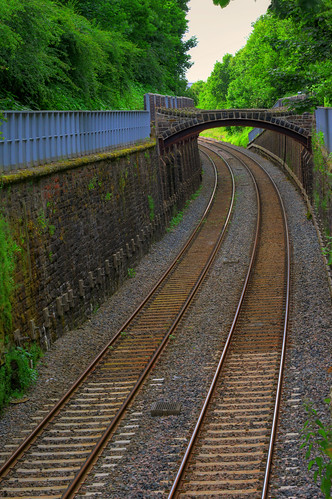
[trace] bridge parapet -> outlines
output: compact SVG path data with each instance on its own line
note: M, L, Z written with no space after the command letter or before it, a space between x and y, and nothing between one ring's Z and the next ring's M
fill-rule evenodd
M212 110L192 110L158 109L156 116L156 130L161 150L175 142L189 136L197 136L202 131L209 128L227 126L251 126L270 129L288 135L297 140L310 150L311 144L311 131L313 123L313 117L308 113L301 115L296 115L284 108L275 108L273 109L234 109Z

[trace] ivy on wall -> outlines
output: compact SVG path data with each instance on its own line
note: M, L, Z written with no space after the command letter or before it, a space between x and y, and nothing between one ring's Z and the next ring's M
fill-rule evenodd
M12 308L11 299L15 286L14 279L15 263L17 253L20 249L14 241L12 237L8 223L0 211L0 360L4 350L5 336L10 330L12 326Z
M332 204L332 162L331 153L328 157L324 152L325 150L324 137L321 131L320 133L313 132L312 139L314 167L314 177L313 192L315 207L319 215L323 225L324 235L326 245L323 250L323 252L327 257L329 265L332 265L332 233L331 226Z

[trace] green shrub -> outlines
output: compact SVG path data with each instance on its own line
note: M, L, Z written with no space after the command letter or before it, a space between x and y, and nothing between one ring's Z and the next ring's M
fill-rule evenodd
M177 213L170 221L169 227L167 229L168 232L172 231L178 224L182 221L184 213L184 210L178 212Z
M177 212L170 221L169 227L165 231L170 232L182 221L184 214L185 210L189 207L191 201L195 199L199 196L200 193L202 188L202 183L195 193L194 192L186 202L183 210Z
M330 499L331 495L332 481L332 425L325 426L318 417L317 411L313 408L313 404L308 402L305 407L308 417L301 432L302 433L301 438L302 441L301 448L307 447L306 455L306 459L310 459L308 466L308 470L314 469L314 481L317 482L318 477L320 477L320 487L325 496L326 499ZM330 404L330 399L326 399L325 402Z
M133 268L129 268L128 267L127 272L129 278L134 278L136 275L136 270Z
M148 195L149 214L149 216L151 223L154 219L155 217L155 211L154 213L155 208L155 204L152 196L150 195Z
M0 358L3 351L5 334L9 332L12 326L12 308L11 301L15 286L14 281L14 275L16 258L19 248L12 238L8 223L0 212Z
M40 347L36 344L32 344L29 351L24 349L21 347L14 347L10 348L5 357L5 362L0 368L0 411L6 406L11 398L20 398L31 384L36 381L38 373L37 374L36 365L38 360L42 354Z

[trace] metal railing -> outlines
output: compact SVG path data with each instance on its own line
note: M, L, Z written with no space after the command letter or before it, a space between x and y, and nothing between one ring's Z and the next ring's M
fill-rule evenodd
M151 122L155 122L156 112L156 108L177 108L175 109L191 108L195 107L194 101L192 98L171 96L149 93L144 94L144 109L150 112Z
M315 110L316 126L316 132L322 132L324 136L324 142L327 149L330 154L332 151L332 107L320 107Z
M248 137L249 142L253 141L255 137L259 135L263 130L262 128L255 128L249 132Z
M4 111L0 120L0 173L6 172L31 166L35 166L58 160L76 157L104 151L122 144L134 143L150 137L150 115L148 111Z

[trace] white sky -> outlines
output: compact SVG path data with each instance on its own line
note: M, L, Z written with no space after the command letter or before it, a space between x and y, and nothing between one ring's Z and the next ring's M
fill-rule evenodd
M188 82L192 83L198 80L206 80L211 73L216 61L221 61L223 57L226 53L234 54L245 45L247 39L252 29L251 25L258 17L266 12L271 0L231 0L230 4L224 9L214 5L212 0L190 0L188 6L190 10L187 17L189 21L189 30L186 37L196 36L199 44L188 52L194 64L188 71L186 75Z

